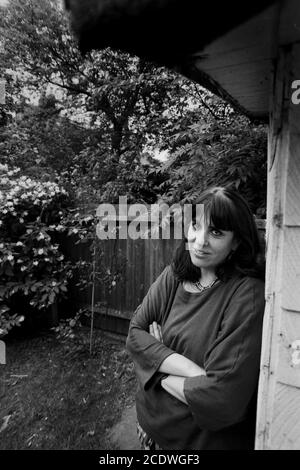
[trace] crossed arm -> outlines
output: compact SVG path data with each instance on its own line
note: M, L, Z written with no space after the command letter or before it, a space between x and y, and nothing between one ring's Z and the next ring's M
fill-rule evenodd
M206 374L205 370L192 361L182 355L175 353L173 353L166 358L161 364L159 368L159 372L169 374L168 376L161 380L161 385L166 391L185 404L187 403L184 393L184 384L185 378L198 376ZM158 341L163 342L161 327L156 321L149 325L149 333L157 339Z
M160 307L165 304L165 292L170 291L166 283L167 271L154 284L133 317L126 344L127 348L133 359L141 387L146 391L151 384L155 387L158 380L165 391L189 407L200 428L214 430L222 429L243 420L247 412L249 404L256 391L259 372L262 324L265 300L263 282L249 277L239 281L222 318L222 323L217 337L210 347L209 354L206 354L205 365L207 373L196 364L180 354L178 354L164 344L160 326L153 321L162 318Z

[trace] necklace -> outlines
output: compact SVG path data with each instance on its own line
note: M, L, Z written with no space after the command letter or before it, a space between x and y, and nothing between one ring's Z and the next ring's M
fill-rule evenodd
M200 280L196 282L193 283L196 288L201 292L210 288L218 281L218 278L215 279L215 280L208 285L207 286L203 286L200 281Z

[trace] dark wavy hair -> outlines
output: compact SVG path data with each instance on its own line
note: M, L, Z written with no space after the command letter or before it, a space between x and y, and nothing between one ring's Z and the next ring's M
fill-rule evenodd
M220 230L232 231L236 240L238 241L238 247L234 252L232 251L222 264L217 267L216 275L222 280L226 280L234 275L247 276L264 279L265 273L265 268L264 255L257 228L254 217L245 199L236 191L229 187L213 187L204 191L193 204L193 220L195 223L196 204L204 204L204 218L217 229ZM192 264L189 251L186 248L187 239L185 236L176 251L172 263L173 271L178 280L195 282L199 280L201 276L201 269Z

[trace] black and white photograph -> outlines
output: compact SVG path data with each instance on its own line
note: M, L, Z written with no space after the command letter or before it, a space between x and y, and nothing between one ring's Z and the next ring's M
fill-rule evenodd
M300 451L300 0L210 0L0 0L0 451L24 451L28 465L38 457L55 465L63 458L73 464L134 469L146 465L203 465L205 455L218 456L217 451L241 451L262 456L264 451Z

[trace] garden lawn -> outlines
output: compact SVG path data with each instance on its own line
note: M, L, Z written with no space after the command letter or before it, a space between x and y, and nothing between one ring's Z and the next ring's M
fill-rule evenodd
M120 418L125 407L133 404L136 386L132 363L125 349L125 338L109 334L99 330L95 330L93 355L89 355L89 329L81 329L74 340L63 342L50 333L24 339L14 339L7 342L6 365L0 365L0 449L75 449L79 450L92 449L114 449L108 438L109 430Z

